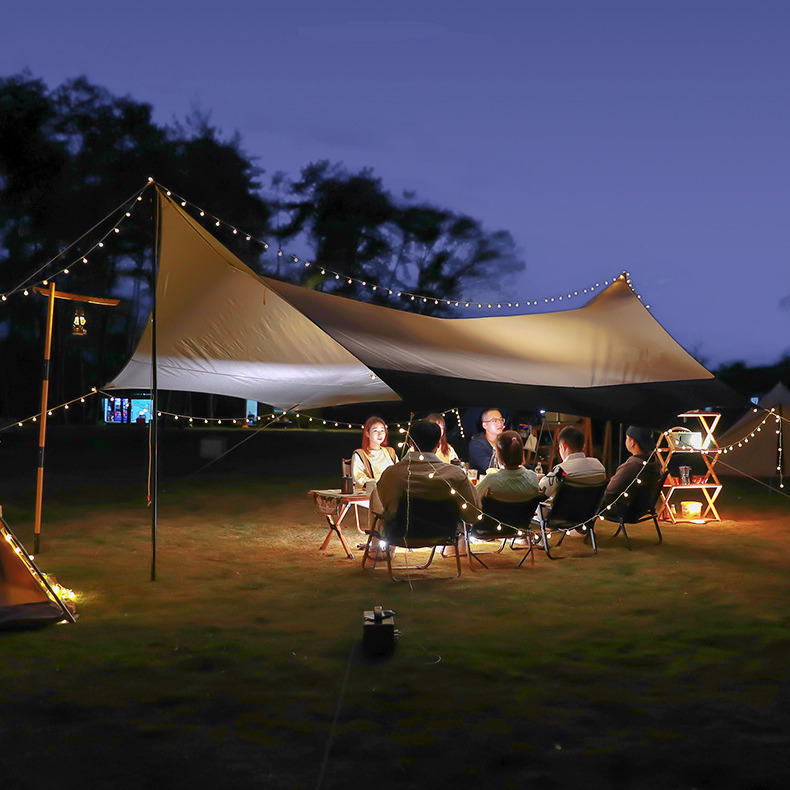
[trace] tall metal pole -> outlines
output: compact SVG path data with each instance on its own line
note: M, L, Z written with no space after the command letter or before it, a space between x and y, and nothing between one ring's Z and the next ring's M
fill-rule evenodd
M44 457L46 437L49 381L51 346L55 298L55 282L50 280L48 292L48 310L46 326L45 345L42 375L42 388L37 473L37 482L35 512L34 541L33 554L37 555L40 551L40 537L42 514L43 494Z
M151 339L152 365L152 411L150 440L151 444L150 455L151 497L152 519L151 533L152 545L151 572L150 578L152 582L156 581L156 558L158 487L158 391L157 360L157 287L159 255L159 247L161 238L160 229L161 214L159 209L161 197L157 190L155 204L155 238L153 259L152 288Z

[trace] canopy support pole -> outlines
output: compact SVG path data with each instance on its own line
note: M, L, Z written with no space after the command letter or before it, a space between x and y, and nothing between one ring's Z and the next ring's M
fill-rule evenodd
M157 533L158 499L158 405L157 318L157 286L161 236L161 220L160 203L161 197L157 188L154 210L155 214L155 240L152 267L152 302L151 325L152 385L152 409L150 439L151 450L150 455L151 500L152 515L151 534L151 567L150 578L152 582L156 581L156 555Z

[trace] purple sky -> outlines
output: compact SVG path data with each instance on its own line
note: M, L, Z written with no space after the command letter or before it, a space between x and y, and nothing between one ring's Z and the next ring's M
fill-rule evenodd
M282 170L294 175L309 161L327 158L353 169L371 165L389 190L416 189L419 197L481 218L489 229L509 229L521 249L527 270L491 284L520 300L562 294L627 270L654 315L681 344L713 365L742 358L753 364L773 363L790 350L790 221L790 3L785 0L397 0L230 0L212 5L176 0L139 0L126 4L76 0L70 3L29 0L3 10L0 74L7 76L26 68L52 86L81 74L114 92L153 104L158 122L182 119L195 106L212 113L212 122L227 134L239 130L245 147L270 174Z

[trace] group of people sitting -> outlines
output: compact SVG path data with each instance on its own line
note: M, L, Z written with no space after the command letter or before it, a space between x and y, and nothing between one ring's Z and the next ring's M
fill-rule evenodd
M387 426L383 419L371 416L364 426L362 446L352 457L352 474L357 487L367 487L371 494L370 521L380 516L385 523L394 517L403 494L423 499L456 501L459 506L459 517L463 518L462 502L478 510L486 496L505 502L526 501L542 494L549 498L553 497L562 481L578 486L602 484L606 479L606 470L600 460L584 455L585 435L574 426L565 426L558 435L558 449L561 460L548 474L540 477L524 465L524 443L519 433L504 429L505 420L497 409L487 409L482 416L483 432L471 440L469 447L470 467L487 473L475 487L461 466L457 454L447 442L445 422L441 415L433 414L412 424L409 433L409 449L400 461L387 442ZM601 505L602 509L616 501L637 477L647 483L658 479L662 467L652 453L655 445L649 428L630 426L626 432L625 446L630 455L608 482Z
M371 416L363 426L362 446L352 454L352 477L356 488L371 488L371 484L376 483L385 469L395 464L398 460L395 450L388 445L388 430L385 422L381 417ZM435 448L438 460L447 464L460 462L457 453L447 441L445 420L441 414L431 413L424 419L438 426L440 433L439 444Z

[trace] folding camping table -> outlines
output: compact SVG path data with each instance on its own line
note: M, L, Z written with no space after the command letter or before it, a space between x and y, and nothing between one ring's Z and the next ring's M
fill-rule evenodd
M370 495L364 491L347 494L341 493L340 489L328 489L326 490L310 490L307 495L313 497L317 511L326 517L329 526L329 530L319 550L325 550L333 534L337 535L349 559L353 557L341 529L341 523L349 511L353 508L357 529L360 534L366 534L364 530L360 525L359 512L360 507L368 508L370 503Z

